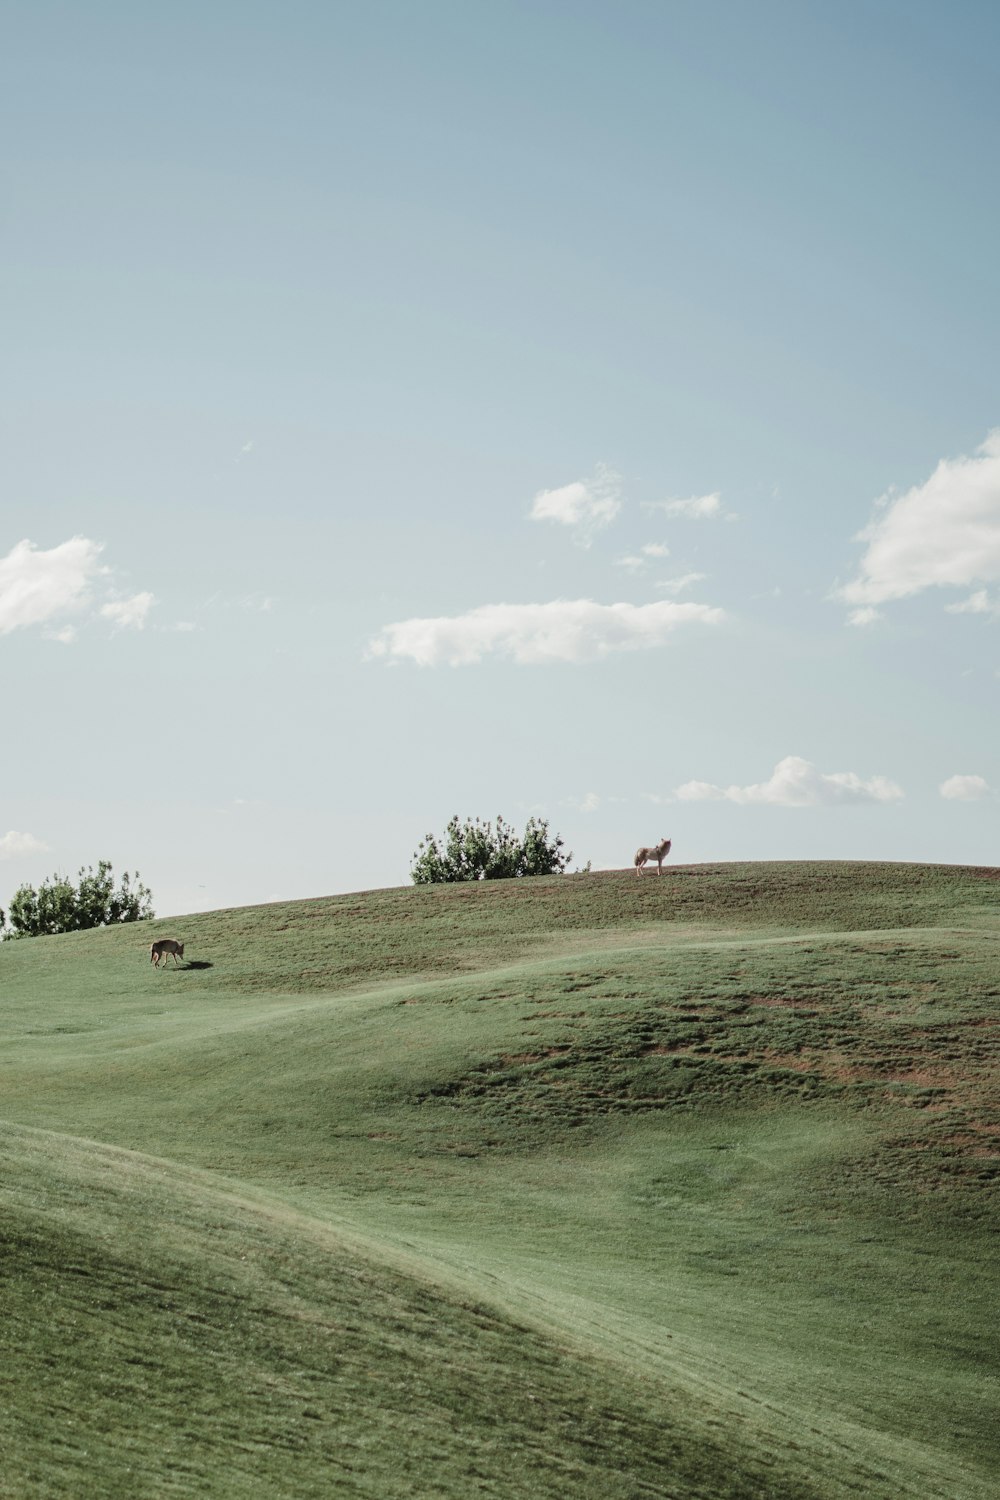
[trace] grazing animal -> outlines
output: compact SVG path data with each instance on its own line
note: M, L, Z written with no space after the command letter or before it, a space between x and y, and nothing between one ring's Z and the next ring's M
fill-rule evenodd
M184 944L171 939L160 939L152 942L150 946L150 958L155 967L160 967L159 962L162 956L164 967L168 956L173 956L175 967L179 966L177 957L184 958Z
M671 840L667 838L662 838L659 844L653 847L642 847L637 850L634 861L637 877L641 874L642 869L648 861L656 860L658 869L658 875L662 873L662 862L669 852L671 847Z

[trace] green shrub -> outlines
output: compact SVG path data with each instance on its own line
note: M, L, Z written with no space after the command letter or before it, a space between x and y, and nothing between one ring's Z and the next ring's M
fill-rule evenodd
M573 854L562 852L565 843L559 835L550 835L548 820L529 817L522 837L498 815L494 824L478 819L466 819L463 824L456 815L450 819L442 842L429 832L418 847L410 873L414 884L444 883L564 873Z
M96 873L91 866L79 871L78 885L74 886L66 876L56 874L41 883L37 890L29 885L22 885L11 900L9 914L9 928L3 932L6 939L56 934L153 918L152 893L141 881L138 872L123 875L119 886L116 890L110 861L100 860Z

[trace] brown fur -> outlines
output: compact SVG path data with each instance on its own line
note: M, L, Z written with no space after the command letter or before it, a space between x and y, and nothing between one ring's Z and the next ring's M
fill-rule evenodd
M669 853L672 841L668 838L662 838L659 844L653 847L641 847L636 853L634 861L637 876L641 874L642 869L647 862L655 860L658 868L658 875L662 873L662 861Z
M162 956L164 967L168 956L173 956L175 967L179 966L177 956L184 957L184 944L171 939L159 939L150 944L150 958L155 967L160 967L159 961Z

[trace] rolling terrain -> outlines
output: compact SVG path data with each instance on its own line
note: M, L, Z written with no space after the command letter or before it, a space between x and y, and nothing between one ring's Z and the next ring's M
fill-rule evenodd
M207 914L0 946L0 1495L45 1496L644 1497L866 1497L979 1500L999 1494L996 1211L999 1179L1000 871L905 865L799 863L673 867L660 878L615 872L462 886L410 888ZM189 965L153 971L147 945L157 935L183 939Z

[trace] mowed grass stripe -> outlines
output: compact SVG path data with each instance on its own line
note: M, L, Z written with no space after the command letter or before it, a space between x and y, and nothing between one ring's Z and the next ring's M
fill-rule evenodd
M9 1128L0 1133L5 1196L1 1346L6 1400L0 1413L6 1493L43 1495L189 1493L303 1495L608 1495L750 1496L764 1492L790 1497L812 1494L807 1480L774 1475L773 1457L756 1455L737 1432L714 1431L702 1404L675 1390L670 1397L561 1345L477 1302L461 1299L360 1252L327 1227L250 1202L219 1183L120 1151Z

